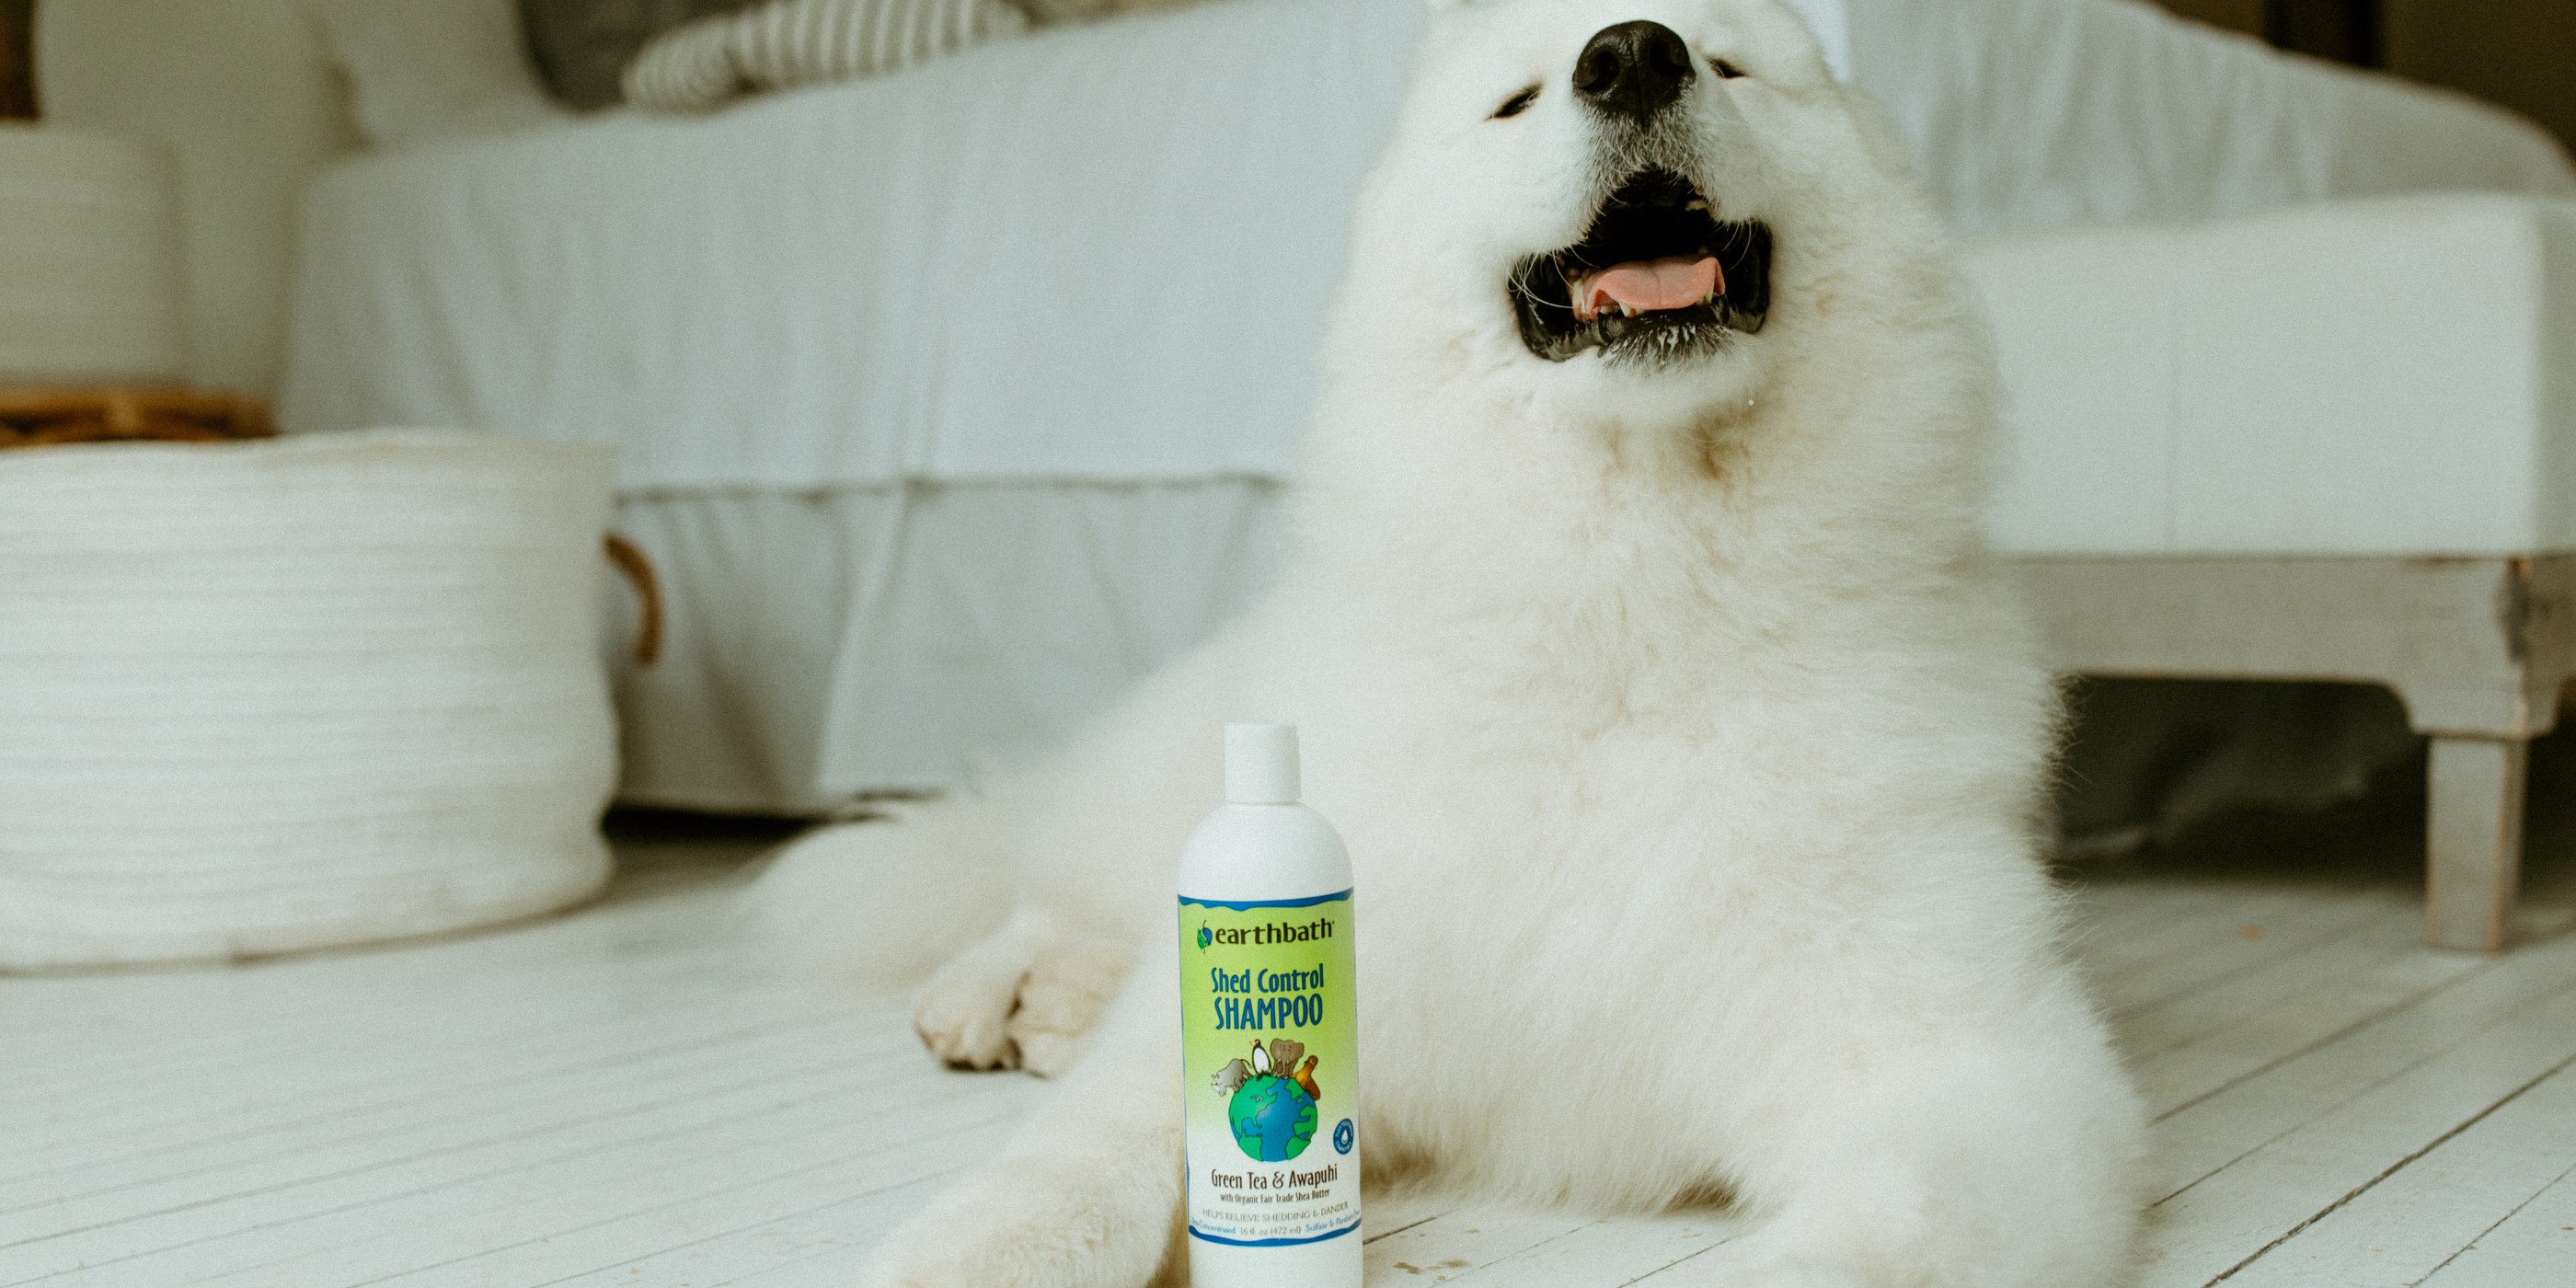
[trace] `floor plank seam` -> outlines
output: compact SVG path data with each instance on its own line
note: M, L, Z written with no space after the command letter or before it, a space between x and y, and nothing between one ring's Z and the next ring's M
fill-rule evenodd
M547 1076L610 1064L631 1055L637 1058L724 1046L747 1036L810 1023L811 1016L800 1012L753 1024L677 1040L656 1033L657 1042L631 1052L583 1058L469 1081L431 1087L357 1108L405 1104L504 1083L513 1078ZM611 1030L633 1023L632 1017L618 1015L571 1027L560 1025L528 1031L567 1041L593 1030ZM489 1075L489 1061L468 1051L431 1066L431 1071ZM346 1038L308 1050L272 1053L265 1064L290 1068L318 1054L330 1054L335 1046L345 1046ZM729 1013L739 1011L739 999L711 996L684 1008L663 1013L671 1019L693 1016L698 1010L726 1006ZM373 1086L404 1086L404 1078L389 1077L348 1082L332 1088L331 1093L361 1094ZM107 1095L129 1101L158 1089L153 1084L113 1088ZM504 1047L518 1035L506 1032L485 1036L485 1046ZM237 1060L214 1072L238 1073L244 1064ZM11 1180L30 1179L48 1172L20 1173ZM413 1086L426 1070L408 1070ZM381 1038L371 1038L393 1049L400 1045Z
M2181 1059L2203 1043L2222 1040L2259 1010L2272 1010L2319 997L2331 1000L2353 981L2401 967L2415 945L2348 961L2343 970L2278 992L2266 992L2252 1002L2195 1021L2196 1028L2182 1028L2150 1037L2140 1031L2162 1014L2124 1018L2114 1031L2120 1038L2120 1050L2138 1067L2170 1059ZM2298 979L2308 964L2290 957L2267 976L2282 974ZM2393 1002L2380 1002L2380 1008L2406 1005L2406 998ZM2442 981L2427 981L2420 989L2442 988ZM2378 1010L2366 1010L2354 1024L2378 1014ZM2249 981L2258 981L2265 976L2249 976ZM2330 961L2332 953L2320 953Z
M2552 1077L2576 1064L2576 1056L2571 1056L2531 1079L2400 1159L2236 1263L2206 1283L2203 1288L2225 1281L2323 1219L2356 1200L2386 1180Z
M2229 1168L2298 1131L2302 1125L2293 1124L2273 1135L2252 1143L2239 1152L2202 1174L2153 1201L2149 1207L2159 1207L2180 1197L2199 1185L2225 1172ZM2388 1071L2384 1075L2364 1086L2356 1088L2341 1101L2336 1102L2336 1107L2350 1104L2408 1076L2417 1070L2442 1058L2451 1047L2424 1053L2415 1059ZM2454 1047L2505 1025L2516 1022L2518 1016L2511 1014L2498 1017L2483 1027L2463 1037L2453 1044ZM2350 1033L2382 1019L2391 1017L2413 1005L2414 1000L2402 1005L2385 1010L2370 1020L2347 1028L2339 1033ZM2555 989L2532 1001L2532 1005L2541 1005L2572 993L2576 993L2576 982ZM2436 988L2431 992L2439 992L2453 984L2477 976L2475 971ZM2489 1105L2479 1117L2513 1098L2509 1096L2505 1100ZM2273 1245L2268 1245L2245 1260L2249 1263ZM2326 1043L2318 1043L2302 1050L2313 1050L2321 1048ZM2516 1090L2512 1095L2517 1096L2529 1089L2527 1085ZM2171 1114L2157 1116L2154 1122L2161 1123ZM2228 1085L2245 1082L2247 1078L2238 1078ZM2408 1160L2402 1160L2398 1166L2403 1166L2405 1161L2411 1161L2414 1156L2410 1155ZM2239 1263L2239 1267L2232 1268L2226 1273L2231 1274L2244 1263ZM2206 1100L2207 1096L2196 1098ZM2248 1078L2258 1075L2248 1074ZM2182 1112L2180 1108L2172 1112ZM2363 1191L2355 1190L2355 1195Z
M686 1195L681 1198L635 1211L621 1213L535 1236L510 1244L403 1270L350 1284L346 1288L362 1288L417 1274L443 1269L502 1252L507 1252L677 1207L701 1195ZM773 1183L839 1165L845 1160L833 1159L760 1178L757 1183ZM966 1124L962 1131L976 1131L1009 1122L1018 1116L1017 1109L993 1117ZM905 1140L904 1145L918 1144L939 1137L935 1135ZM889 1190L913 1183L919 1178L883 1187ZM579 1273L592 1275L607 1267L596 1267Z
M638 1137L629 1137L602 1143L551 1158L544 1165L552 1165L578 1158L630 1148L639 1143L648 1143L656 1139L678 1139L695 1133L706 1126L736 1123L794 1108L799 1104L820 1100L839 1099L842 1093L835 1091L826 1095L807 1098L803 1101L787 1104L770 1106L684 1128ZM428 1194L455 1190L516 1171L527 1170L523 1164L471 1177L453 1179L431 1186L391 1195L378 1196L361 1202L318 1213L304 1214L258 1228L271 1228L338 1214L366 1207L399 1203ZM949 1095L934 1096L926 1105L949 1103L970 1104L978 1097L990 1099L995 1088L987 1088L979 1090L970 1090ZM872 1122L886 1116L882 1110L869 1110L854 1118L840 1120L830 1126L845 1127L855 1123ZM863 1159L928 1138L915 1138L856 1157ZM968 1131L975 1130L1001 1119L996 1119L969 1125L955 1130ZM800 1174L831 1163L823 1163L800 1169L787 1175ZM555 1234L569 1233L589 1227L577 1226L570 1230L556 1231ZM924 1105L912 1105L906 1109L921 1109ZM624 1219L612 1217L606 1220Z
M105 1161L138 1162L148 1157L363 1118L486 1092L495 1092L601 1068L630 1068L650 1061L697 1050L713 1050L744 1037L764 1035L768 1030L798 1026L800 1019L730 1031L711 1039L610 1055L567 1065L546 1066L444 1087L410 1096L369 1102L309 1118L269 1124ZM244 1160L238 1157L194 1171L147 1177L102 1189L64 1195L38 1203L0 1210L4 1216L238 1166ZM96 1159L9 1179L12 1184L97 1165ZM410 1129L418 1124L399 1124L360 1135L333 1137L330 1143L345 1143ZM592 1088L573 1087L556 1098L578 1098L592 1093ZM533 1102L520 1099L509 1106L520 1109ZM392 1163L419 1161L417 1156ZM254 1155L254 1161L277 1155Z
M330 1049L346 1040L346 1023L318 1022L299 1025L284 1033L255 1033L246 1037L238 1031L188 1036L186 1046L168 1051L168 1060L155 1072L167 1076L200 1065L222 1068L237 1064L242 1053L252 1051L269 1058L292 1057ZM85 1053L11 1071L15 1074L43 1076L10 1078L9 1094L24 1095L53 1089L52 1083L91 1088L98 1068L121 1069L127 1066L131 1053ZM641 964L641 976L629 975L629 980L689 986L690 993L682 995L690 1004L726 1001L722 981L691 972L699 964L682 957ZM378 1034L387 1040L436 1033L489 1008L489 998L462 994L442 998L435 1008L411 1015L402 1026ZM532 1023L507 1032L540 1033L552 1031L545 1023ZM582 977L607 972L586 970L559 983L579 982Z
M571 1127L590 1126L701 1100L710 1089L697 1089L681 1095L471 1139L391 1159L382 1159L332 1172L296 1178L141 1213L130 1214L0 1246L17 1247L205 1208L415 1164L427 1160L560 1133ZM842 1073L847 1061L833 1060L744 1080L712 1089L714 1093L751 1090L800 1077ZM591 1152L641 1140L682 1136L698 1128L694 1125L576 1151ZM836 1085L786 1105L836 1099L846 1093ZM523 1164L513 1166L438 1188L449 1188L522 1170ZM716 1121L723 1122L777 1112L779 1106L766 1106Z
M1 1073L0 1278L43 1288L354 1288L795 1288L850 1281L882 1238L999 1150L1033 1103L1025 1094L919 1062L897 997L854 1013L699 949L713 898L651 874L621 876L627 900L497 934L194 974L0 981L0 1030L35 1059ZM2159 1193L2138 1249L2138 1288L2534 1288L2566 1282L2576 1188L2576 866L2556 844L2541 855L2511 951L2494 957L2425 949L2417 887L2247 881L2242 873L2100 873L2068 892L2065 942L2148 1097ZM1364 1245L1370 1278L1515 1288L1678 1288L1743 1273L1758 1224L1712 1211L1597 1218L1406 1184L1372 1199Z
M1378 1234L1363 1234L1363 1244L1376 1242L1381 1240L1439 1219L1450 1213L1437 1213Z
M2294 942L2276 956L2258 960L2148 1002L2136 1002L2109 1009L2115 1028L2134 1026L2158 1012L2267 973L2296 967L2303 959L2333 950L2349 930L2385 914L2384 908L2366 907L2362 914L2336 924L2331 930ZM2208 1034L2207 1030L2170 1037L2162 1048L2138 1054L2156 1054L2188 1044ZM2381 963L2401 955L2406 950L2392 950L2373 960Z
M398 1203L426 1194L457 1189L525 1170L527 1164L515 1163L509 1166L395 1194L375 1196L335 1207L297 1214L276 1220L259 1222L243 1229L202 1236L81 1265L71 1269L86 1269L172 1253L186 1248L215 1243L243 1234L272 1230L302 1222L327 1218L366 1208ZM550 1163L607 1152L658 1139L675 1139L686 1136L693 1128L681 1128L594 1144L545 1160ZM243 1198L243 1193L202 1201L161 1212L120 1218L102 1223L97 1228L165 1215L176 1211L191 1210ZM713 1121L718 1124L762 1116L779 1110L778 1105L759 1110L749 1111ZM279 1191L310 1183L310 1178L250 1192L254 1194ZM17 1247L87 1230L58 1232L7 1246ZM32 1283L72 1272L68 1270L57 1270L20 1283ZM836 1099L840 1093L836 1092L805 1098L810 1101ZM435 1152L444 1153L456 1152L450 1149ZM867 1114L861 1120L879 1115Z
M2150 1124L2159 1124L2195 1106L2227 1091L2321 1050L2412 1008L2439 994L2481 977L2493 968L2495 963L2489 961L2451 978L2440 981L2377 1010L2309 1043L2226 1080L2154 1116Z
M961 1162L954 1167L835 1198L830 1202L771 1216L764 1219L635 1256L620 1258L607 1264L529 1286L533 1288L554 1288L587 1277L609 1272L619 1265L645 1261L699 1245L737 1236L748 1231L779 1224L823 1212L861 1200L955 1176L974 1164ZM831 1250L825 1249L781 1264L788 1264L829 1254Z
M2342 910L2341 917L2293 936L2281 936L2276 939L2277 955L2252 960L2214 975L2174 987L2153 998L2137 999L2111 1009L2116 1021L2132 1021L2158 1009L2272 969L2311 951L2332 945L2353 927L2382 914L2383 909L2375 905L2364 904Z
M1723 1245L1729 1240L1719 1240L1692 1252L1666 1265L1623 1281L1617 1288L1627 1288L1680 1266Z
M2404 1288L2416 1288L2433 1278L2492 1234L2557 1185L2576 1175L2576 1166L2572 1166L2566 1171L2562 1172L2513 1207L2456 1251L2418 1278L2408 1281Z

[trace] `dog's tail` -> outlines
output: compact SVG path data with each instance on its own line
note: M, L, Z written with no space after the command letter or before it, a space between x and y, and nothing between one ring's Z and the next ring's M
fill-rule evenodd
M808 982L878 992L915 985L962 948L1000 927L1009 909L1012 883L1005 836L987 802L952 800L892 806L883 817L825 827L801 837L774 856L741 897L736 926L788 972Z

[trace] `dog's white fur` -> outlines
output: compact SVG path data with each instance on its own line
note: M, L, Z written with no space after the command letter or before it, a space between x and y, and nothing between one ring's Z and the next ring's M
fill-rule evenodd
M1135 1286L1178 1262L1179 1138L1171 874L1183 836L1218 795L1218 723L1260 716L1302 726L1309 800L1345 831L1357 870L1364 1121L1373 1178L1431 1175L1493 1199L1636 1211L1726 1193L1762 1224L1693 1266L1725 1284L2076 1288L2119 1281L2135 1226L2140 1109L2060 944L2058 905L2036 855L2035 815L2057 707L2020 615L1979 546L1993 367L1940 231L1872 112L1831 80L1805 28L1770 0L1507 0L1434 14L1396 132L1361 201L1299 496L1300 544L1274 593L1219 638L1155 679L1053 767L989 794L821 834L792 850L762 886L772 914L883 981L1009 915L937 974L917 1013L926 1042L950 1062L1064 1073L1058 1097L1007 1150L881 1246L871 1284ZM1579 240L1619 164L1566 81L1595 30L1650 17L1749 74L1696 77L1683 100L1699 183L1727 219L1761 218L1776 234L1768 325L1711 355L1664 367L1536 359L1520 341L1503 283L1518 258ZM1535 82L1543 93L1523 115L1490 120L1497 104Z

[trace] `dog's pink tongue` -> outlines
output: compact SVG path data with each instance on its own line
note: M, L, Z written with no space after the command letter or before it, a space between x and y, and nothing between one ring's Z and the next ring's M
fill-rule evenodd
M1673 256L1649 261L1631 261L1602 269L1577 281L1572 292L1577 320L1589 322L1614 305L1630 313L1686 308L1723 293L1724 282L1718 261L1712 257Z

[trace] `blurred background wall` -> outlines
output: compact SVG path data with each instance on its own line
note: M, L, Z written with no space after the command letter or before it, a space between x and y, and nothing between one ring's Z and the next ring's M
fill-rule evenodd
M62 127L110 129L178 144L184 172L192 379L199 383L268 393L277 381L285 272L292 248L292 207L279 180L300 175L356 146L338 108L343 91L294 0L0 0L0 35L34 26L35 66L0 67L0 116L13 98L40 98L44 114ZM2576 0L2162 0L2175 13L2267 39L2278 46L2465 90L2523 112L2576 144ZM185 28L191 40L118 40L120 31ZM187 66L154 65L181 47L192 51Z
M2524 112L2555 131L2563 142L2576 146L2576 0L2389 0L2383 12L2379 46L2385 66L2404 75L2465 90Z
M193 383L268 394L282 367L282 319L293 245L293 181L356 145L341 106L344 90L326 61L318 37L291 0L38 0L33 15L36 96L45 119L58 127L107 131L161 140L179 149L188 296L189 377ZM160 34L152 40L125 37L148 27Z
M2163 0L2166 9L2210 24L2263 37L2279 47L2362 66L2381 68L2421 81L2460 89L2525 113L2576 147L2576 0Z

